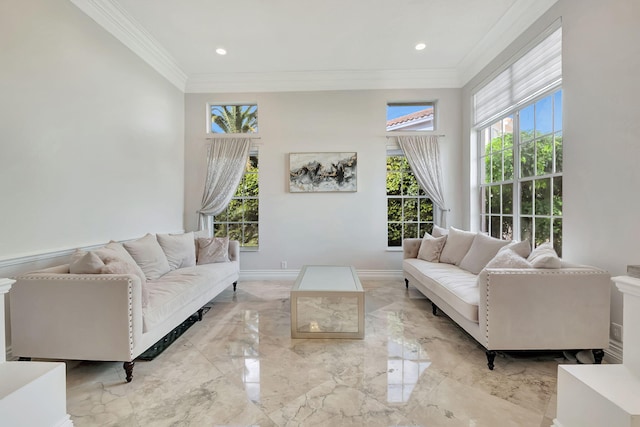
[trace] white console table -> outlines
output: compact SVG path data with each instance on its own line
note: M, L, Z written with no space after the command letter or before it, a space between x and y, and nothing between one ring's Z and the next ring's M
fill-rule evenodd
M619 276L612 279L624 294L623 333L623 364L601 365L559 365L558 370L557 417L554 421L554 427L640 427L640 335L638 331L640 327L640 279L624 276Z
M1 426L22 427L44 426L59 427L72 427L73 423L66 411L66 369L64 363L42 362L6 362L4 311L4 299L14 281L7 279L0 279L0 422Z

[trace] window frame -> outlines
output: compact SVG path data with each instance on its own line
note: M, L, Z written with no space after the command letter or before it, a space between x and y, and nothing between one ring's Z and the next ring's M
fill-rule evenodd
M259 178L260 166L260 161L259 150L252 148L250 151L246 166L239 184L229 204L225 210L219 214L213 217L213 228L212 232L214 237L224 237L237 238L229 235L230 225L240 225L241 229L241 234L238 239L240 243L240 251L258 251L260 246L260 182ZM249 221L245 220L245 212L242 213L243 216L242 221L228 221L228 210L236 200L240 200L243 205L248 200L255 200L257 220L253 221ZM247 224L255 224L257 235L257 244L253 246L244 245L245 237L245 228ZM244 188L240 188L245 184L247 175L255 175L257 193L254 195L248 195L244 194ZM252 157L256 158L256 163L255 171L248 170ZM218 227L224 225L226 233L217 233ZM223 214L227 217L225 221L217 219Z
M562 184L563 174L562 164L558 170L557 145L559 136L560 152L564 152L562 139L563 129L561 121L558 128L556 109L559 97L561 116L563 112L563 92L561 84L557 84L527 102L514 106L500 116L476 128L478 157L477 168L477 177L480 207L479 212L480 228L483 232L487 232L494 237L503 238L508 237L518 240L529 239L533 248L543 242L537 236L536 223L537 219L550 221L548 240L552 242L557 253L562 255L562 231L557 237L554 231L557 220L562 228L562 208L557 215L554 208L554 183L558 180ZM485 182L486 158L491 155L485 152L486 140L483 136L493 125L510 117L512 118L512 157L513 173L510 179L504 179L504 156L502 165L503 175L503 180ZM552 119L551 131L546 133L538 134L534 124L532 137L522 141L521 117L522 113L529 108L533 108L535 121L536 105L547 98L551 99L552 105L551 115ZM547 214L536 212L534 191L532 191L532 213L522 213L522 184L533 183L549 179L551 184L548 189L549 193L549 210ZM491 202L486 199L491 193L491 187L512 185L512 206L511 210L512 226L512 236L506 236L502 229L504 222L505 212L501 197L499 215L492 215ZM537 143L550 137L553 149L552 158L552 170L547 173L537 173ZM521 166L523 144L532 144L534 149L534 172L530 175L524 175ZM529 234L522 235L523 218L531 218L531 229ZM491 217L500 217L500 233L495 233L491 226ZM559 201L563 200L562 193ZM501 152L504 153L504 144Z
M401 149L391 149L386 152L385 161L386 165L385 184L386 216L386 231L387 250L402 250L402 240L406 238L422 238L425 232L431 232L434 224L434 212L435 206L433 202L419 185ZM388 183L390 173L400 173L400 194L389 194ZM390 199L400 199L400 209L401 221L389 221L390 203ZM405 220L405 200L416 199L416 220ZM404 179L402 174L411 174L411 179L418 187L418 194L404 194ZM392 224L400 224L400 229L401 237L398 245L390 245L390 232ZM389 157L399 157L403 158L406 165L406 169L393 170L389 169ZM422 219L421 211L422 201L426 201L428 213L430 205L430 214L427 213L427 219ZM412 225L416 227L416 235L408 236L405 226Z

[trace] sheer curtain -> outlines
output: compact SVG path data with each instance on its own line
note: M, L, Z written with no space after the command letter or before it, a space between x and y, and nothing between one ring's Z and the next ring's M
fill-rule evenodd
M440 215L440 219L437 224L442 227L446 227L446 214L447 210L445 206L441 165L440 160L438 141L438 136L397 136L398 143L405 155L415 177L420 185L439 211Z
M207 229L211 235L213 229L213 217L223 211L229 204L238 186L244 172L251 145L251 138L214 138L207 149L207 160L208 166L201 208L199 212L199 230Z

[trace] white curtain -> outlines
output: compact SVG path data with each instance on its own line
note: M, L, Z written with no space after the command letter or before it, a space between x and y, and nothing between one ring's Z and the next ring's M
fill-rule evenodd
M213 217L223 211L229 204L243 175L251 146L251 138L215 138L209 145L207 153L207 172L201 208L199 212L199 230L208 229L211 236L213 225Z
M398 143L405 155L415 177L421 187L432 201L440 214L440 220L436 222L442 227L446 227L446 214L447 210L445 205L444 196L442 174L437 136L398 136Z

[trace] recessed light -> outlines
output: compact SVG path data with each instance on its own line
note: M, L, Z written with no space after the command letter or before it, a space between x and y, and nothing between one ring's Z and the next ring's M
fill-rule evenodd
M216 51L217 54L222 55L226 55L227 53L226 49L222 48L217 48Z
M426 44L421 42L421 43L416 44L415 49L421 51L419 50L424 50L426 48Z

